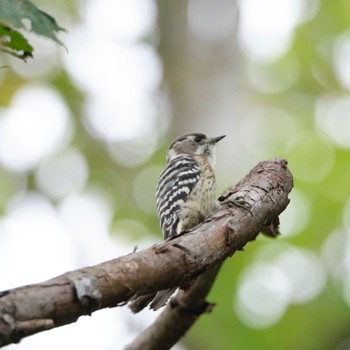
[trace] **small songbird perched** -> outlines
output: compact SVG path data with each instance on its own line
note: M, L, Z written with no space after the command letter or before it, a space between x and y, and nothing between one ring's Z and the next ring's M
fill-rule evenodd
M172 142L167 152L166 158L167 164L160 176L156 190L156 200L158 216L164 239L171 238L179 234L189 230L199 224L208 216L214 212L219 206L216 200L216 181L213 167L215 160L215 146L224 136L210 138L203 134L199 133L191 133L179 137ZM141 296L131 303L130 307L133 312L139 311L152 301L150 306L154 311L165 305L170 296L176 291L176 287L153 294Z
M222 136L210 138L203 134L199 133L191 133L179 137L172 142L166 154L167 165L161 174L156 189L156 200L158 216L164 239L168 239L194 227L200 223L218 208L218 203L216 200L216 180L213 168L215 161L215 147L217 142L226 136ZM176 288L171 289L159 292L151 304L151 308L156 310L164 305Z
M217 208L216 193L216 182L213 167L215 160L215 149L216 143L226 136L210 138L203 134L199 133L191 133L179 137L172 142L167 152L167 165L160 176L156 190L156 201L158 212L158 216L164 239L172 237L197 225L201 222Z

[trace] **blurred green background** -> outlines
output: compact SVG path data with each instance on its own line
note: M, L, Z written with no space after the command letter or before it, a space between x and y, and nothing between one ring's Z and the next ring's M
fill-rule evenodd
M56 2L39 0L34 3L53 16L68 31L59 35L67 50L34 35L27 35L34 47L34 58L26 63L0 53L0 66L11 66L0 70L0 258L1 290L42 280L72 269L99 262L131 251L136 244L140 249L161 240L154 200L155 185L165 161L165 152L172 139L180 134L195 131L214 136L226 134L226 138L218 145L216 166L218 194L228 185L237 181L261 160L278 157L287 159L295 181L290 204L281 217L281 236L276 240L260 237L226 262L208 299L218 304L211 314L202 316L182 341L178 349L329 349L350 350L350 95L350 2L322 0L211 0L168 1L134 0L125 2L112 0L68 1ZM79 330L84 330L85 349L120 349L156 316L147 311L135 317L126 309L100 311L69 326L35 336L11 347L18 349L60 348L81 340Z

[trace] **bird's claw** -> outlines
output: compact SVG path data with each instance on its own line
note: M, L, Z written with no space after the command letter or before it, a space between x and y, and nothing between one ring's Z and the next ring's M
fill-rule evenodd
M247 211L252 215L251 209L251 205L246 201L245 201L243 197L235 197L237 198L230 199L226 199L223 201L221 201L221 205L225 205L229 208L237 207Z

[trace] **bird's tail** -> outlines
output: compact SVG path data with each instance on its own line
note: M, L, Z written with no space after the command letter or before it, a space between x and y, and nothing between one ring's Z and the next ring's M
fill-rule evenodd
M144 309L146 306L150 304L150 309L152 309L155 311L166 305L167 302L172 294L176 291L177 287L174 287L169 289L160 291L156 293L152 293L144 295L138 297L129 304L129 307L133 313L137 313Z
M177 287L175 287L168 289L157 292L157 293L152 302L149 307L155 311L164 306L167 302L172 294L176 291Z

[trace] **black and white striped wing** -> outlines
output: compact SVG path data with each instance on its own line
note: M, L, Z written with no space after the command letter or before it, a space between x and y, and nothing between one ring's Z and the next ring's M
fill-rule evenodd
M194 187L199 179L200 175L200 168L196 161L190 156L176 157L169 163L161 174L156 189L156 201L161 229L163 233L164 239L171 237L177 234L177 227L179 223L179 212Z

